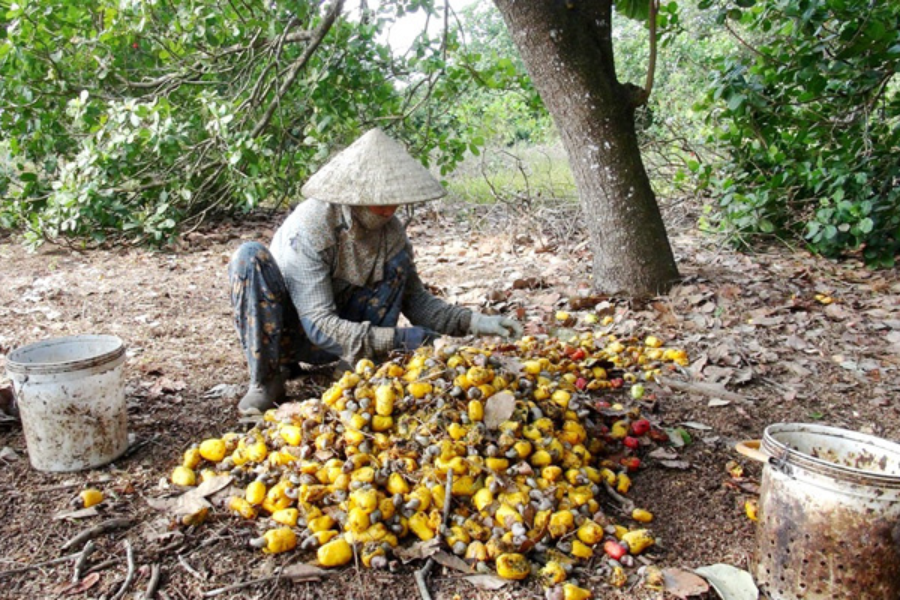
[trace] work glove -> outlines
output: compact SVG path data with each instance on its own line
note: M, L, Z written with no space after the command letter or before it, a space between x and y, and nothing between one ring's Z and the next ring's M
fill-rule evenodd
M523 333L523 328L517 321L505 317L484 315L473 311L469 327L469 333L480 336L494 335L509 338L518 339L522 337Z
M394 341L394 348L408 352L413 351L423 345L431 342L440 336L437 332L423 327L406 327L404 328L395 328Z

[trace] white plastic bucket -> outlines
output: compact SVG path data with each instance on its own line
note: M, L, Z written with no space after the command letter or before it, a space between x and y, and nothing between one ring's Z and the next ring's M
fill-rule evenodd
M21 347L10 353L7 358L6 369L12 380L31 464L37 470L55 472L77 471L107 464L122 455L127 448L127 419L122 368L125 358L125 346L119 337L104 335L79 335L48 340Z
M738 452L765 464L761 477L756 551L752 562L755 579L770 600L898 600L900 594L900 445L877 437L818 424L784 423L767 426L762 440L738 443Z

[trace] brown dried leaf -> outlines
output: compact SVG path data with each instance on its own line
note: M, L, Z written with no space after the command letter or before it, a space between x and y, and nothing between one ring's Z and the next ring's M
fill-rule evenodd
M60 512L53 515L53 519L57 520L68 519L77 519L93 517L99 515L97 508L92 506L93 507L79 509L77 510Z
M188 386L183 380L178 380L174 381L166 377L161 377L152 384L148 392L151 397L158 397L163 395L172 394L182 391Z
M493 358L497 360L503 369L503 370L517 375L521 373L523 368L522 363L516 356L511 356L500 354L495 354Z
M826 315L832 319L840 321L848 319L852 314L844 308L841 304L834 303L825 307L824 311Z
M664 584L665 592L682 599L686 599L693 596L697 596L708 593L709 586L704 579L692 573L676 568L667 568L663 570Z
M301 421L315 417L317 413L321 410L321 403L315 399L310 400L298 401L281 404L276 410L275 417L278 420L296 420Z
M582 296L574 296L569 298L568 303L572 310L581 310L590 309L602 302L609 299L609 296L603 295L595 295Z
M326 574L325 570L310 564L304 563L296 563L284 567L281 571L281 576L295 582L318 581Z
M417 542L406 548L399 548L393 553L405 564L414 560L421 560L431 557L440 550L440 539L436 537L430 540Z
M662 447L658 447L649 453L647 457L652 458L659 460L677 460L679 457L678 453L668 448Z
M479 588L492 591L500 589L508 584L510 582L495 575L480 574L463 577L463 579Z
M173 516L193 515L199 512L205 508L210 508L211 504L202 497L189 492L180 496L168 498L147 498L148 505L157 510L169 513Z
M686 470L691 468L691 464L687 461L681 460L660 460L659 464L667 468L682 470Z
M100 572L95 572L86 576L82 579L80 581L68 584L57 590L57 594L64 595L73 595L80 594L88 590L98 583L101 577Z
M202 511L210 509L213 505L205 498L222 490L231 484L233 477L229 476L216 476L203 481L200 485L176 497L164 498L148 498L147 503L154 509L166 512L175 517L199 515Z
M193 494L202 497L208 497L223 489L233 482L233 477L229 475L227 476L216 476L210 477L201 482L196 488L190 490L185 494Z
M440 551L431 556L437 563L454 570L467 574L475 573L471 566L462 559L456 556L450 554L444 551Z
M487 399L484 409L484 419L485 426L489 429L496 429L502 423L510 418L514 412L516 399L514 395L507 391L500 391Z

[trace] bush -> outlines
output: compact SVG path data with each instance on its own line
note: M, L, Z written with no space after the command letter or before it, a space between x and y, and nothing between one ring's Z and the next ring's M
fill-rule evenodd
M749 8L754 2L746 0L720 8L719 21L732 29L744 26L737 34L749 48L743 57L719 59L714 84L701 110L708 111L709 122L716 125L715 139L732 157L717 171L706 169L706 181L719 204L719 225L743 235L765 234L804 241L811 250L832 257L861 249L868 264L892 265L900 247L900 88L892 79L900 66L900 4L893 2L870 2L866 0L767 0Z

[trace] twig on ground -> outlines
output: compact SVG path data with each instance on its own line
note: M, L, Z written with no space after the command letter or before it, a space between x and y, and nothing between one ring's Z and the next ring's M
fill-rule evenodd
M60 563L65 562L69 560L76 559L81 555L81 551L61 557L27 565L23 565L19 567L12 569L0 572L0 578L11 575Z
M201 581L205 581L208 579L205 577L191 566L186 560L183 555L179 554L178 557L179 564L191 575Z
M222 534L227 533L229 529L229 526L224 526L209 536L199 544L183 554L183 556L189 556L202 549L208 546L216 543L222 540ZM184 538L180 543L184 543Z
M133 580L135 571L135 566L132 547L130 541L126 538L124 541L126 551L127 567L125 580L115 595L112 596L110 600L119 600L125 595Z
M431 597L427 587L426 578L435 564L435 561L429 557L424 566L414 573L414 578L422 600L431 600Z
M427 586L426 578L435 565L434 559L430 556L423 567L414 573L414 577L422 600L432 600ZM447 480L445 486L444 502L442 518L442 522L437 535L442 535L444 530L447 526L449 519L452 496L453 470L447 470Z
M111 477L104 475L86 482L82 481L69 482L37 488L29 493L37 494L68 489L77 487L81 487L86 484L93 485L101 483L105 483L111 480Z
M633 501L621 495L608 483L604 481L604 487L608 495L619 504L621 509L625 512L630 515L636 507Z
M82 571L89 557L95 551L95 545L93 540L88 540L79 555L74 565L72 578L72 582L76 583L80 580Z
M682 391L690 393L696 393L707 396L740 403L748 404L752 404L751 399L747 397L725 389L724 387L712 384L678 380L665 377L661 377L657 379L660 384Z
M212 597L261 583L277 580L280 578L280 574L278 574L256 579L250 580L211 590L203 593L203 597Z
M160 565L158 563L154 563L151 567L151 572L149 581L143 595L143 600L152 600L156 593L159 584L161 571Z
M115 518L103 522L95 526L80 533L65 543L60 550L67 550L71 548L105 533L117 529L128 527L132 526L132 520L127 518Z
M97 564L88 569L84 574L87 575L92 573L101 571L112 566L117 565L118 561L114 559L110 559Z

